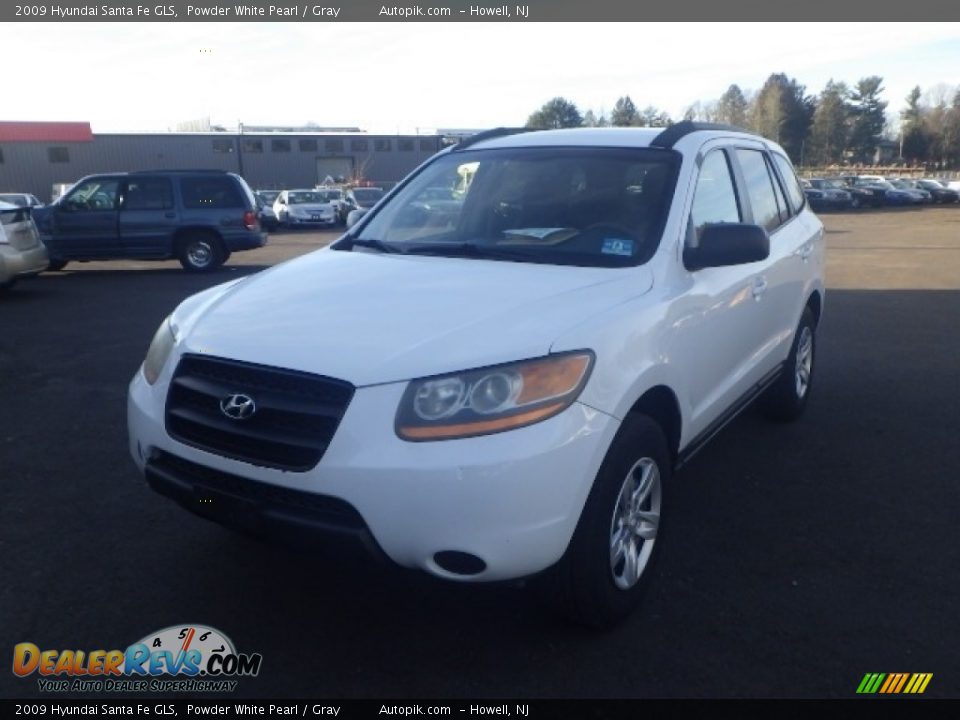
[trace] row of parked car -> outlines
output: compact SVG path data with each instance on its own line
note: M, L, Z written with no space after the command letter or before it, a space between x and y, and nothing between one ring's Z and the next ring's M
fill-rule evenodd
M385 194L381 187L355 187L319 186L313 189L256 190L259 222L267 231L274 231L282 227L287 228L315 226L330 227L346 224L347 217L352 210L372 208Z
M807 198L814 210L842 210L868 207L917 205L960 202L960 181L951 181L928 178L921 179L893 178L872 175L848 176L827 178L809 178L801 181Z

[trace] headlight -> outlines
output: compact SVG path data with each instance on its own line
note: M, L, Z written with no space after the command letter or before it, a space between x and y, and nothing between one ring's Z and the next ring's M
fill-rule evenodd
M399 437L411 441L445 440L494 433L526 426L558 414L574 402L585 384L592 366L594 357L591 351L577 351L542 358L414 381L410 383L402 399L396 418L396 430Z
M175 332L169 316L161 323L152 340L143 364L143 372L148 384L154 385L170 355L176 340Z

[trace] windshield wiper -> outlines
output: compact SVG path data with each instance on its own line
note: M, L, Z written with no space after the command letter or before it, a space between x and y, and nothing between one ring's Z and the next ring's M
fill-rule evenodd
M397 247L377 239L348 238L334 246L335 249L351 250L356 247L370 248L385 253L394 253L401 252Z
M406 254L433 255L452 257L465 257L500 260L543 260L543 254L535 251L526 251L514 248L508 248L464 242L460 243L447 243L432 242L428 243L412 244L404 246L402 252Z

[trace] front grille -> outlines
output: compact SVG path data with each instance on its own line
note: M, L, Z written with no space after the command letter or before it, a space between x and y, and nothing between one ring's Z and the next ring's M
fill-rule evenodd
M260 466L300 472L311 469L319 462L331 440L354 392L353 386L347 382L311 374L204 356L185 355L181 359L172 379L166 405L166 428L171 437L190 446ZM257 409L250 417L240 420L231 419L221 411L221 402L233 394L243 394L253 399Z
M315 524L349 530L361 530L367 526L358 512L350 503L338 498L273 485L252 480L197 464L163 451L157 451L148 464L148 471L163 478L175 478L177 483L192 488L192 492L201 496L208 490L248 501L260 511L274 509L296 517L301 517ZM196 506L216 512L222 503L208 506Z

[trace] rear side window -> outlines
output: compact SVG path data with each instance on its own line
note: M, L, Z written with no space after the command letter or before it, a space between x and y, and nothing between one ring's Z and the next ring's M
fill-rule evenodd
M228 177L186 177L182 179L181 184L184 206L191 209L206 208L243 208L244 204L241 194L236 184Z
M127 189L122 208L127 211L138 210L164 210L173 208L172 184L168 178L140 178L128 181Z
M692 245L698 241L705 227L712 224L727 223L738 223L742 221L734 185L726 154L720 150L714 150L705 157L700 169L691 210L691 226L694 234L690 239Z
M789 161L778 153L774 153L772 156L783 180L792 206L796 210L802 208L805 201L805 196L794 171Z
M772 232L783 222L781 211L786 212L782 199L778 202L777 194L779 190L767 164L763 152L755 150L739 148L736 152L746 185L746 191L753 213L754 222Z

